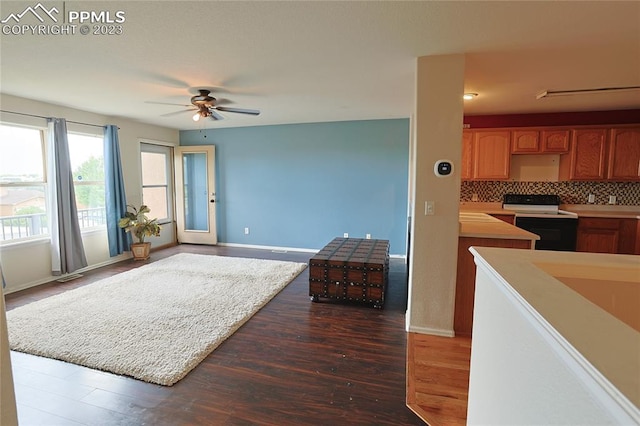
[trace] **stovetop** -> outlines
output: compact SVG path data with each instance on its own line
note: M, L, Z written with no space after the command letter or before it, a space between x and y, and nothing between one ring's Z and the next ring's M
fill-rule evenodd
M529 217L552 218L577 218L576 214L559 209L560 199L559 195L543 194L505 194L503 198L503 209L510 210L516 212L516 217Z

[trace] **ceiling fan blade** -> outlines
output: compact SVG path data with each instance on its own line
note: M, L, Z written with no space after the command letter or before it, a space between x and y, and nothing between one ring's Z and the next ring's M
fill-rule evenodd
M217 106L213 108L223 112L229 112L246 114L255 115L259 115L260 111L259 110L247 109L228 107L221 106L219 107Z
M164 102L146 101L145 102L145 103L150 104L166 105L179 106L190 107L193 105L187 104L168 103Z
M211 114L210 116L212 120L219 121L217 120L222 120L225 118L211 107L209 110Z
M181 110L163 114L160 116L165 117L181 114L187 112L193 111L197 111L197 109L195 108L190 108L192 109Z

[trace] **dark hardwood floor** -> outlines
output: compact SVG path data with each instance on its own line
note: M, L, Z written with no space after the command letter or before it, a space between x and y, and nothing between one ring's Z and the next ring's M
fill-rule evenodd
M308 295L308 268L269 303L182 380L169 388L50 359L12 352L13 369L19 418L21 425L287 425L416 425L424 423L405 405L406 383L406 335L404 328L406 301L406 266L403 260L391 258L389 287L385 309L378 310L364 305L310 302ZM142 265L147 262L126 261L85 273L85 277L66 283L51 283L5 296L8 310ZM263 258L307 262L311 253L285 253L241 248L180 245L152 253L150 262L181 252L230 256Z

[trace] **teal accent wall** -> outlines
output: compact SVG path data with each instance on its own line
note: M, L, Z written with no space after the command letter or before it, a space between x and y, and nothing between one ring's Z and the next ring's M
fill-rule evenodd
M348 232L350 237L364 238L368 232L375 238L390 240L390 254L406 255L409 139L409 119L378 120L282 125L180 131L180 145L216 145L217 225L219 242L312 249L319 249L334 238ZM244 234L244 227L251 229L249 235Z

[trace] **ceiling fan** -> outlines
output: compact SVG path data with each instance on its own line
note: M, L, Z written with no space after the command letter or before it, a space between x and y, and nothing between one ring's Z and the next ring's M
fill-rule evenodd
M224 119L224 116L218 113L218 111L254 115L260 115L260 110L229 107L223 106L222 103L227 103L230 101L221 99L219 100L212 96L211 95L211 91L207 89L198 89L199 94L191 97L191 103L194 108L177 112L180 113L190 111L197 111L193 116L193 121L198 121L202 118L210 118L213 120L220 120ZM168 115L172 115L176 113L169 113Z

